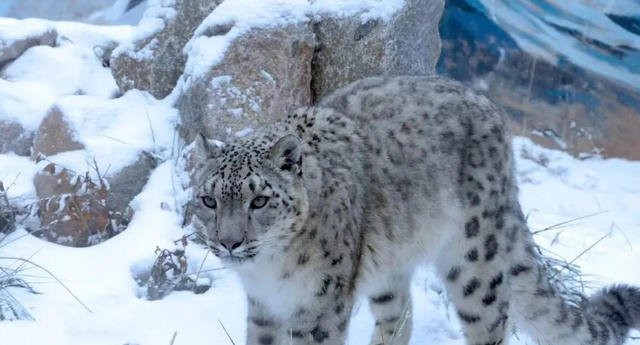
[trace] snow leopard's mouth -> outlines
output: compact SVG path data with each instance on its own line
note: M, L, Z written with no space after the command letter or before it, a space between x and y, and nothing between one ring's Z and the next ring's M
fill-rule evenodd
M257 251L254 249L247 249L240 251L230 251L225 249L221 249L217 246L213 245L209 245L209 248L214 255L224 262L229 263L236 265L244 263L252 259L257 255Z

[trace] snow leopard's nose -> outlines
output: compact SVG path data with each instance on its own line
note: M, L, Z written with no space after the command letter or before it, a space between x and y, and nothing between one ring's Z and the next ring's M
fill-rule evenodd
M244 239L239 240L239 241L235 239L220 239L220 244L224 247L230 252L231 252L241 246L244 240Z

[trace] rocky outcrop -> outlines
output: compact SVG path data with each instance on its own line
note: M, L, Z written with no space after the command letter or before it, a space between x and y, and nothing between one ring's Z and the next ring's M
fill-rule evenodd
M232 41L221 62L215 65L202 76L193 79L188 87L180 96L176 103L181 115L181 136L188 142L192 142L198 132L222 140L248 128L253 128L281 117L293 109L310 103L311 65L314 43L313 34L310 23L299 23L282 28L251 30L245 35Z
M110 63L116 82L123 92L133 89L146 90L159 99L164 98L172 91L183 71L186 61L186 57L183 53L183 49L200 23L223 0L177 0L170 2L159 2L148 9L140 25L148 26L150 22L156 22L150 27L157 27L161 29L151 32L142 32L135 36L132 41L117 48L112 54Z
M440 41L438 25L444 6L444 1L436 0L408 0L403 8L387 20L373 19L363 21L360 14L346 18L336 17L330 14L324 15L315 27L318 43L313 62L312 87L314 101L318 100L332 91L351 82L364 77L379 75L428 75L433 74L440 54Z
M10 62L14 60L24 53L28 49L32 47L41 45L54 46L58 35L57 31L51 26L41 22L29 21L18 21L0 25L0 69Z

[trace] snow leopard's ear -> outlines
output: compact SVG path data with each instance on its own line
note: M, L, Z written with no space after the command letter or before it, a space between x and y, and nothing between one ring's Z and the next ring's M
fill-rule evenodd
M218 158L222 150L221 148L223 144L214 140L207 139L202 133L198 133L195 140L195 146L193 150L194 157L198 163L202 163L210 159Z
M284 171L295 171L299 172L301 171L300 167L302 163L301 148L301 141L294 134L287 134L281 138L274 144L270 150L269 157L275 165Z

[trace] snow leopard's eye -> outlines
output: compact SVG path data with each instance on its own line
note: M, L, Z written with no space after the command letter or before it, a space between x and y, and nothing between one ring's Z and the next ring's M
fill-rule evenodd
M254 198L251 203L251 208L254 209L259 209L265 206L267 203L269 199L269 197L263 196L259 196L255 198Z
M210 209L215 209L217 205L215 199L209 196L204 196L202 197L201 198L202 204L206 207Z

